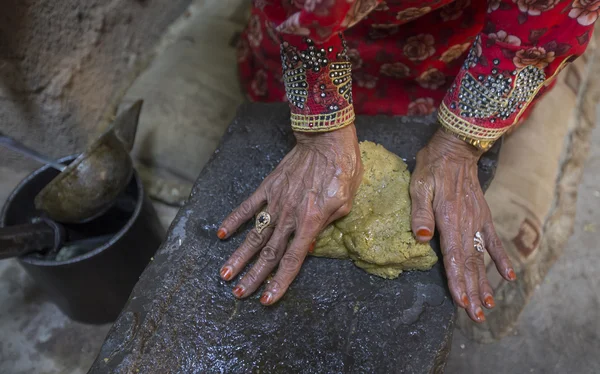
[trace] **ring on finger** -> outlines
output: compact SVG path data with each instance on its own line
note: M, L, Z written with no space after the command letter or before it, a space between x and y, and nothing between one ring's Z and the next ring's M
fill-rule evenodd
M272 219L270 214L265 211L261 211L256 217L255 224L255 228L256 230L259 234L266 228L271 224Z
M484 253L485 250L485 246L483 236L481 233L482 232L477 231L475 234L474 241L474 246L477 251L481 253Z

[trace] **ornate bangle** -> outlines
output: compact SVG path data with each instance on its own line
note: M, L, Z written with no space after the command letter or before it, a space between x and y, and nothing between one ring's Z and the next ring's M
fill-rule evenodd
M483 151L487 151L492 147L496 140L502 136L510 127L499 129L489 128L485 128L472 124L450 111L443 102L440 106L438 113L438 119L444 131L452 135Z
M312 115L304 115L291 112L291 123L293 131L308 132L326 132L340 129L354 123L355 117L353 106L350 105L336 112Z
M442 123L442 127L443 131L454 136L459 139L473 146L482 151L487 151L494 145L495 141L489 140L482 140L470 138L466 136L460 134L447 127Z

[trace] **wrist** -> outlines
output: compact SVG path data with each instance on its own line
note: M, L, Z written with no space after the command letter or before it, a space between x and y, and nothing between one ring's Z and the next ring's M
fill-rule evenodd
M356 129L354 123L352 123L342 128L328 132L308 132L294 131L294 134L299 145L312 145L333 147L338 146L344 147L357 145L358 141L356 133Z
M464 158L471 158L477 161L486 151L469 143L446 131L442 127L436 131L429 144L436 149L439 153L452 155Z

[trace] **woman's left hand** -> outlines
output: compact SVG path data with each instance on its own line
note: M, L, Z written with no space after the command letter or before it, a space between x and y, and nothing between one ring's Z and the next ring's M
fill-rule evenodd
M511 263L494 228L490 211L479 183L477 164L482 152L465 142L439 129L427 145L418 153L416 167L412 176L410 190L412 202L412 229L417 239L422 242L428 242L432 237L436 225L440 234L441 247L450 290L455 303L466 310L472 320L482 323L485 319L482 305L489 309L494 307L493 291L487 279L483 253L478 251L475 246L475 238L478 233L482 236L485 250L489 253L501 275L508 281L516 280L516 276Z

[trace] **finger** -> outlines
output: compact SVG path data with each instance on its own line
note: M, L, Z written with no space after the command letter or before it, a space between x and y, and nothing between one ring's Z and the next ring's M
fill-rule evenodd
M258 260L238 284L234 289L234 293L239 299L250 295L256 291L276 267L286 250L289 238L294 229L291 225L287 227L278 226L274 232L270 239L261 251Z
M464 196L461 213L465 220L461 223L462 229L462 239L464 258L465 285L469 300L469 304L466 310L469 316L473 321L481 323L486 320L482 307L480 298L479 277L479 262L483 255L475 248L476 230L474 226L474 222L481 222L480 210L481 211L478 201L472 193L474 188L471 179L462 179Z
M449 289L454 300L457 305L463 308L468 307L468 297L467 297L463 271L462 238L459 230L461 214L458 206L457 199L450 199L440 194L438 197L439 201L434 201L436 208L436 224L439 229L440 235L440 243Z
M501 240L498 236L491 220L484 226L484 239L486 242L486 246L487 250L495 264L498 271L506 280L511 281L516 280L516 275L512 263L507 254L504 248Z
M469 300L469 304L466 310L471 319L476 322L482 322L486 320L481 305L479 287L479 261L478 257L482 257L482 254L475 250L472 239L470 239L470 231L467 231L464 240L465 252L468 253L465 259L464 265L465 271L465 281L466 289Z
M411 212L412 230L417 240L421 242L427 242L432 239L435 227L435 218L432 206L434 195L433 185L428 181L421 177L416 176L411 179L410 190L410 195L412 203Z
M234 252L224 264L220 271L222 279L229 281L239 274L250 260L263 248L271 236L274 230L274 226L269 226L260 233L255 229L253 229L249 232L241 246Z
M462 244L460 240L460 235L456 229L450 228L446 229L446 226L440 226L440 241L442 250L444 266L446 271L450 292L456 304L463 308L467 308L469 304L469 300L465 290L466 288L464 278L461 251L462 253Z
M351 202L345 204L336 211L327 221L319 231L321 232L324 228L336 221L344 217L350 213L351 209ZM317 239L316 239L310 244L308 252L312 254L314 251L316 244Z
M229 215L222 223L216 235L222 240L228 237L233 233L244 223L254 217L254 216L267 202L263 187L261 186L246 200Z
M488 309L492 309L496 305L493 297L493 291L490 285L487 277L487 273L484 261L484 256L480 255L478 258L479 287L481 303Z
M313 241L315 240L324 221L320 218L313 218L303 219L299 224L293 241L279 263L279 267L275 275L266 288L260 300L263 305L270 305L278 301L285 293L297 275Z
M322 229L334 222L344 217L349 214L351 210L352 204L353 203L349 202L340 207L334 214L332 214L323 226Z
M295 238L292 243L292 244L280 260L278 269L274 277L269 283L260 299L261 303L265 305L270 305L278 301L285 293L299 272L302 264L308 252L310 246L313 239L303 239Z

